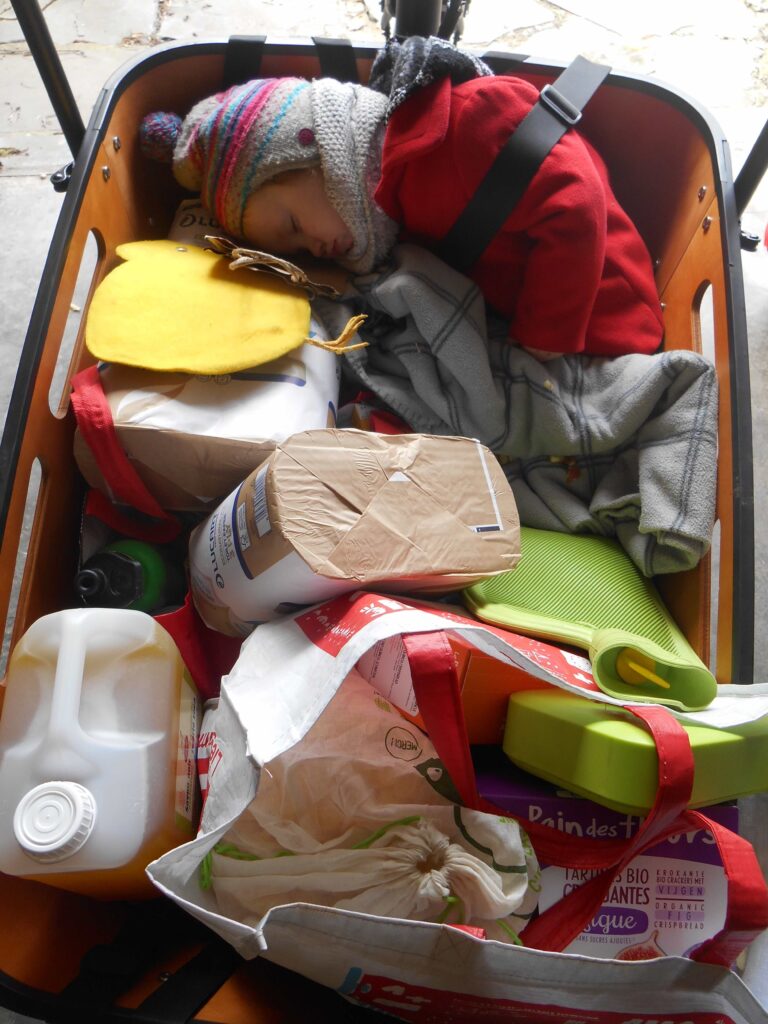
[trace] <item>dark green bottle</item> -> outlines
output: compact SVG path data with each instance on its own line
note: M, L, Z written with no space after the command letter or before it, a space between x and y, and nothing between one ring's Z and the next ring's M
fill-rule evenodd
M159 546L132 539L124 539L108 544L87 560L75 577L75 591L84 605L95 607L126 608L153 613L181 603L184 598L186 583L184 569Z

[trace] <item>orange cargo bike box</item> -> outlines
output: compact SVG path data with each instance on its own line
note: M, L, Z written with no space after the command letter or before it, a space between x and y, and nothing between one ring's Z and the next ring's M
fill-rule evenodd
M0 451L0 608L8 650L39 617L72 606L84 486L73 457L74 420L69 399L71 377L94 362L83 344L82 329L93 290L119 262L118 244L166 236L183 194L165 165L148 162L139 151L137 127L145 113L157 110L183 111L233 82L271 76L332 77L366 83L378 46L359 47L342 40L279 42L236 36L229 41L164 45L125 66L105 84L85 131L70 130L76 150L73 164L58 176L66 190L19 364ZM716 547L694 570L657 579L663 598L695 651L723 684L753 682L754 554L750 391L739 216L750 182L733 183L727 145L717 124L697 103L645 77L611 72L587 106L580 126L606 161L618 199L635 222L653 258L667 333L681 347L704 353L715 365L720 388ZM0 874L0 1005L51 1021L188 1021L254 1024L261 1022L340 1021L380 1016L351 1006L336 993L260 958L248 962L167 900L106 902L22 878ZM494 51L478 54L498 73L518 75L540 89L557 78L564 65ZM89 245L96 253L78 330L70 341L73 299ZM55 401L50 398L53 380L61 381ZM15 4L29 16L34 5Z

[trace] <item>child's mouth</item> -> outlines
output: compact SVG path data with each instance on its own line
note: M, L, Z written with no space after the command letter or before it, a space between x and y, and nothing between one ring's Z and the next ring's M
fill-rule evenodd
M331 257L338 258L344 256L349 253L353 246L353 241L345 238L340 240L338 239L334 241L331 251Z

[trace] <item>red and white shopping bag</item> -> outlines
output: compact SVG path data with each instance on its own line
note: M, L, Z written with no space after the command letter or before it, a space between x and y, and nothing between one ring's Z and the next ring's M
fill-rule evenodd
M73 377L71 401L78 426L95 458L114 501L94 488L87 492L83 510L84 523L91 517L98 519L120 535L162 544L184 536L184 525L180 519L163 509L147 488L121 446L115 428L110 407L101 385L98 368L94 364ZM201 696L205 699L217 696L221 675L231 668L239 652L240 640L209 629L201 619L188 592L184 604L177 609L156 616L157 620L173 638Z
M168 853L147 868L157 887L231 943L244 957L262 956L336 990L350 1000L406 1020L433 1022L463 1021L470 1017L502 1022L543 1021L562 1024L768 1024L768 1012L730 967L740 952L768 926L768 893L751 844L687 807L693 779L693 760L686 734L669 709L648 705L629 708L653 735L660 756L657 800L638 832L628 840L602 840L570 836L541 825L523 822L540 859L549 864L589 869L590 879L532 921L522 932L524 947L483 939L445 925L381 917L303 903L275 906L253 926L222 916L212 893L199 887L199 870L204 858L258 794L260 774L276 756L302 741L361 657L378 642L399 635L406 649L415 699L433 745L466 806L495 812L477 796L453 656L444 634L447 629L491 656L515 663L554 685L614 704L556 650L436 608L373 594L352 594L257 628L244 644L239 658L224 682L214 722L219 759L212 770L200 834L195 841ZM711 831L719 850L728 883L728 906L722 929L687 959L673 957L630 963L559 953L589 923L617 874L639 853L665 837L705 827ZM738 695L733 687L708 710L689 717L711 723L753 719L767 713L765 693Z

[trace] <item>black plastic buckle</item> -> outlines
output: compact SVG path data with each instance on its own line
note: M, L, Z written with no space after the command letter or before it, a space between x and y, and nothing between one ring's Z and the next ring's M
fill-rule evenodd
M73 173L74 165L74 161L61 168L50 175L50 180L53 186L55 192L61 193L67 191Z
M740 232L740 248L744 251L753 252L757 251L760 245L761 239L760 235L742 230Z
M582 112L576 107L561 93L550 84L546 84L540 91L539 100L567 126L573 127L581 120Z

